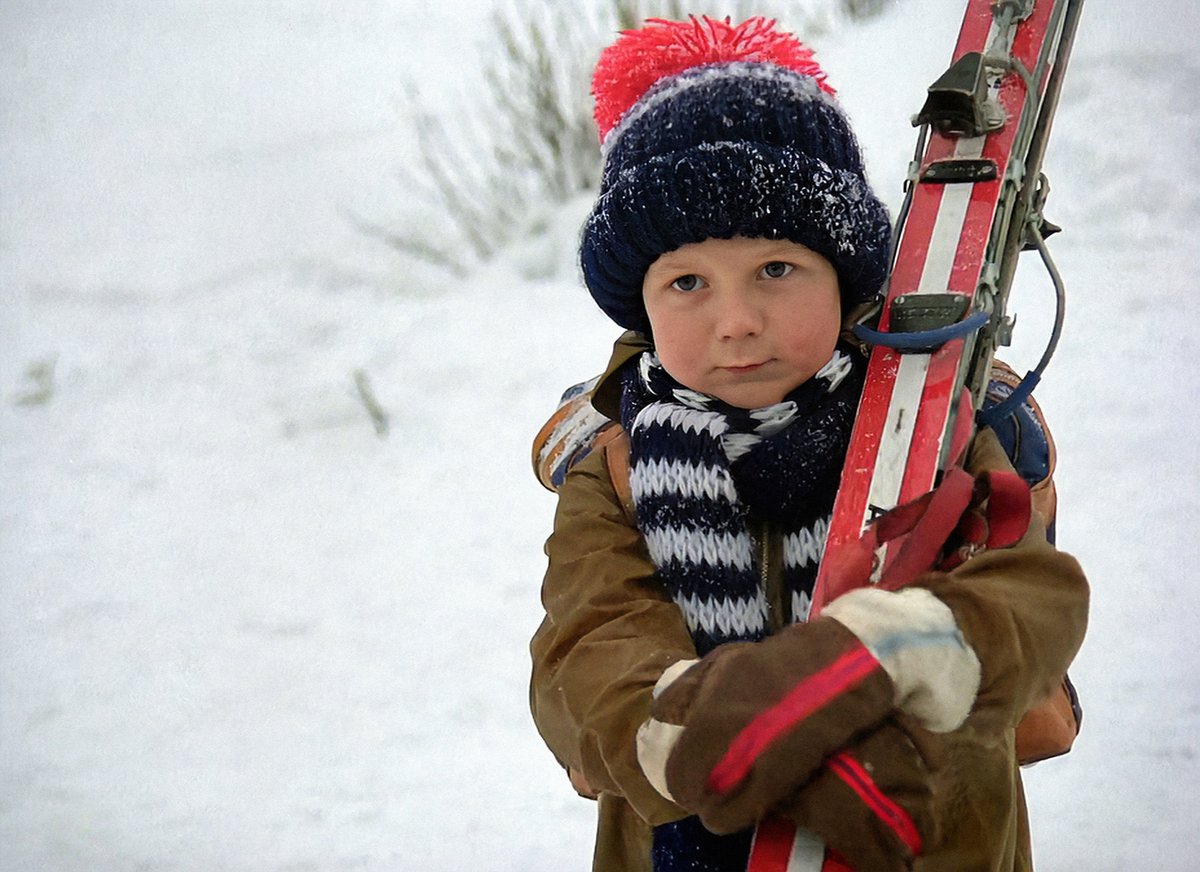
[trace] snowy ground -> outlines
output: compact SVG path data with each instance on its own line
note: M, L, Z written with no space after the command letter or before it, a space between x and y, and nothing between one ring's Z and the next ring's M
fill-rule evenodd
M599 368L612 332L571 277L531 281L526 266L546 248L524 249L451 285L437 283L349 225L347 212L385 220L405 207L392 173L412 153L398 107L408 78L453 104L490 0L454 0L432 19L400 1L308 2L6 0L0 21L0 872L586 869L593 808L570 793L525 713L526 643L539 618L540 547L553 505L527 471L527 442L561 387ZM1067 335L1039 396L1055 424L1061 457L1059 541L1088 567L1095 588L1092 631L1073 673L1088 707L1085 732L1072 756L1035 768L1028 777L1041 869L1197 868L1191 854L1200 774L1200 686L1192 640L1200 609L1192 366L1197 355L1194 240L1200 218L1197 11L1183 0L1138 6L1090 0L1047 166L1055 185L1048 214L1069 229L1052 244L1072 292ZM866 28L829 35L817 47L860 130L876 182L894 201L912 140L905 121L949 54L959 13L956 0L903 4ZM1046 283L1031 263L1019 278L1020 344L1010 356L1018 367L1032 365L1048 318ZM365 374L391 422L379 437L356 394L354 373ZM563 218L556 242L569 261L579 209Z

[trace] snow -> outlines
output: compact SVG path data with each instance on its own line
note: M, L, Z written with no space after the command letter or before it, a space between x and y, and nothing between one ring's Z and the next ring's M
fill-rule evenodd
M539 618L540 549L554 504L528 472L528 442L563 387L598 371L614 333L566 267L586 202L561 210L548 234L453 282L411 263L355 228L351 215L386 224L409 207L395 168L413 155L403 116L410 81L455 112L467 96L489 0L452 0L431 17L389 0L149 3L9 0L0 10L0 749L0 871L586 869L595 808L572 794L526 714L527 641ZM1200 613L1196 448L1189 431L1197 305L1191 285L1200 194L1196 176L1200 69L1191 46L1200 14L1182 0L1130 8L1113 0L1089 0L1046 167L1054 186L1047 214L1068 229L1051 244L1071 292L1066 336L1038 394L1054 425L1060 456L1060 544L1082 560L1094 585L1092 629L1072 673L1084 696L1087 722L1074 753L1028 772L1039 869L1060 869L1193 868L1200 691L1192 638ZM960 11L957 1L895 5L880 21L824 36L816 48L859 129L876 185L896 204L912 141L906 119L949 55ZM1049 284L1032 262L1017 276L1018 344L1007 357L1020 369L1036 362L1050 320ZM361 372L390 419L378 436L354 385Z

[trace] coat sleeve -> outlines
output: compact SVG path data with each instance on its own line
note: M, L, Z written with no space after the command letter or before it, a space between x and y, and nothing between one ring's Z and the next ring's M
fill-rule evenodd
M1087 582L1077 561L1047 542L1045 521L1036 511L1024 536L1015 546L979 553L950 573L932 573L918 582L949 606L962 633L979 660L981 671L979 690L968 723L978 729L997 730L1014 726L1026 712L1056 689L1081 644L1086 629L1089 593ZM993 433L985 430L976 438L967 467L973 472L1012 468Z
M561 764L582 774L594 790L622 795L646 822L655 825L686 816L685 812L663 798L647 781L637 761L635 735L649 714L652 689L664 670L675 662L697 656L681 612L663 591L642 539L614 492L602 452L596 451L573 468L561 487L553 532L546 544L548 567L541 592L545 616L532 641L531 709L540 734Z

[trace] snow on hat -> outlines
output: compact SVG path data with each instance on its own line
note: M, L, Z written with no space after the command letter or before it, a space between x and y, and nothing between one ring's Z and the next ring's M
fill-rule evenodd
M690 243L737 236L781 238L803 244L829 259L838 274L843 303L847 308L875 297L886 276L890 228L887 212L866 181L860 148L811 51L790 34L775 31L775 23L757 16L740 24L694 17L685 23L652 19L640 30L627 31L602 53L592 80L604 164L599 197L583 229L580 259L585 282L600 308L620 326L645 332L649 327L641 296L645 272L660 255Z

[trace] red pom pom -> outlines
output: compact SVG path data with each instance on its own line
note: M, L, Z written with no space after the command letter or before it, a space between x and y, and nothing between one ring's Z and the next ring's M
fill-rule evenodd
M773 63L812 77L829 95L836 93L825 81L825 73L814 60L812 51L791 34L775 30L775 21L756 16L738 25L706 17L693 18L681 23L652 18L642 29L623 32L618 40L602 52L593 75L592 88L595 99L595 119L603 140L625 112L659 80L698 66L720 62L745 61Z

